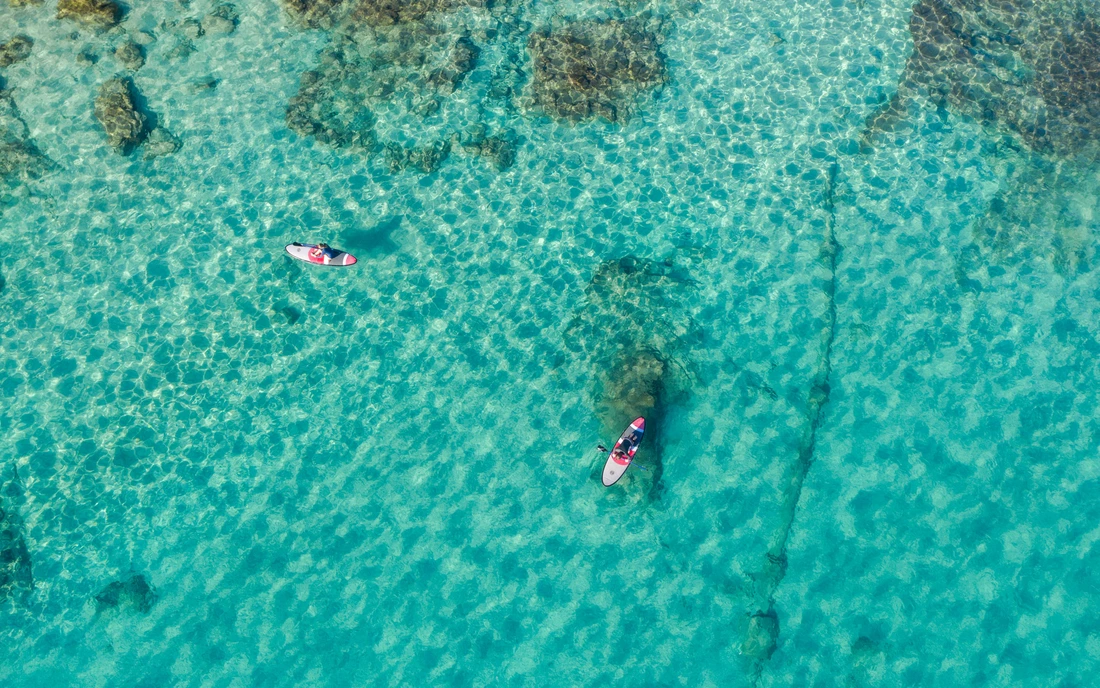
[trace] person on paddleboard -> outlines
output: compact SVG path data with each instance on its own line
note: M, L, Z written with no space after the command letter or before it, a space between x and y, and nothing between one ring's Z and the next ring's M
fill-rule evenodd
M337 252L326 243L323 242L318 244L310 250L309 255L313 258L327 258L331 259L335 257Z

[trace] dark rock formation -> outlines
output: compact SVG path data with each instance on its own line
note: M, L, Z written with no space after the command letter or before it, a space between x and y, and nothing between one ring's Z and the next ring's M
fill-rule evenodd
M452 94L466 76L475 67L480 50L468 37L461 37L455 42L449 61L442 67L431 72L428 78L429 83L436 87L445 94Z
M45 0L7 0L8 4L13 7L20 7L32 5L38 5L42 4Z
M286 121L290 129L304 136L311 136L324 143L338 147L354 147L368 149L374 146L374 116L367 104L369 91L365 93L362 84L343 79L343 68L322 73L315 71L304 72L301 77L299 91L290 101L287 108Z
M12 502L22 496L17 475L13 475L11 482L6 486L4 498L0 498L0 601L11 599L21 599L33 590L32 562L25 540L23 524Z
M349 33L342 33L322 54L319 69L302 74L300 90L288 104L287 123L292 130L338 147L354 147L370 150L375 144L375 116L371 106L396 99L409 102L412 110L427 115L435 108L422 109L425 102L430 102L440 87L438 83L432 84L431 74L442 74L446 92L453 91L470 67L476 51L465 39L450 46L446 35L422 24L411 24L385 29L359 27ZM443 65L437 66L440 54L446 56Z
M471 134L461 145L463 151L468 155L476 155L489 161L500 171L507 169L513 165L516 157L517 143L515 132L509 129L501 131L490 136L482 125L474 129Z
M283 5L288 15L295 21L309 28L332 28L346 10L344 0L283 0Z
M103 127L109 143L118 153L126 155L143 142L148 134L148 121L144 114L138 110L135 104L132 83L127 79L115 78L103 83L95 100L95 116Z
M7 67L26 59L31 53L34 41L30 37L23 35L17 35L4 43L0 44L0 68Z
M170 29L175 31L184 37L192 41L201 37L205 34L202 24L195 18L188 17L168 25Z
M233 33L236 29L239 22L239 15L234 5L225 3L219 5L209 14L204 17L201 22L201 28L206 34L213 35L227 35Z
M97 612L101 613L108 610L123 608L146 614L150 612L157 600L157 594L144 575L136 574L124 581L116 581L109 584L94 597Z
M665 59L660 50L659 25L636 18L630 20L580 21L549 31L539 31L531 34L527 45L533 64L532 94L536 105L552 117L575 122L601 117L613 122L624 122L629 119L641 94L659 88L667 79Z
M750 616L747 632L740 650L741 654L751 663L759 663L768 661L776 649L779 631L779 625L777 616L773 609L768 611L755 613Z
M868 145L906 121L911 103L923 97L990 125L1008 129L1033 149L1064 155L1076 152L1100 136L1100 24L1091 5L1074 0L1063 2L1039 2L1032 0L922 0L914 6L909 28L915 45L894 97L868 119L864 140Z
M594 374L592 396L603 436L612 441L637 416L646 416L646 440L639 452L639 460L651 467L648 473L634 475L640 480L648 482L644 488L650 500L659 500L662 489L663 464L660 441L660 431L668 404L685 386L683 368L676 359L700 332L680 303L691 280L669 261L655 263L627 256L601 264L585 292L585 304L566 330L566 344L571 351L583 357Z
M206 76L192 81L186 84L184 88L193 93L201 93L211 91L217 87L219 83L218 79L212 76Z
M136 71L145 65L145 56L143 48L138 44L132 41L126 41L117 47L114 53L117 60L127 69L131 71Z
M123 16L123 11L120 5L110 0L59 0L56 15L58 19L71 19L87 26L99 29L109 28L117 24Z
M374 27L379 27L421 21L431 13L451 11L461 7L486 7L489 0L359 0L350 16L350 21L356 23L361 22Z
M438 142L427 146L415 147L405 147L394 144L387 144L385 148L385 158L389 172L397 172L411 168L426 174L436 171L442 163L449 155L451 147L449 142Z
M54 162L41 153L29 135L29 129L21 117L13 99L7 91L0 90L0 187L11 187L38 178L54 167Z

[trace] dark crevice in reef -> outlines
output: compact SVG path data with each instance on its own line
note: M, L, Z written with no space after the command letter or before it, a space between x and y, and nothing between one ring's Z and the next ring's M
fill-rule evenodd
M671 261L645 261L630 255L601 263L585 291L585 304L576 314L565 332L567 348L582 359L592 374L592 401L604 441L613 441L632 420L639 416L646 417L645 439L637 456L639 464L647 466L648 471L632 473L621 484L628 490L640 492L649 503L659 502L664 488L661 431L668 407L688 389L686 368L679 361L685 351L701 334L693 319L685 312L681 300L694 280ZM592 479L598 482L603 463L600 459L593 467Z
M836 268L840 249L835 236L835 204L838 167L834 162L830 167L824 196L825 234L819 257L828 275L822 288L827 301L824 324L821 331L822 351L819 364L809 391L806 408L806 428L799 445L797 458L784 478L784 498L778 527L767 552L764 567L755 580L755 611L751 615L740 653L748 661L754 686L758 682L764 665L776 648L780 627L778 615L774 608L774 593L784 578L787 568L787 545L796 515L805 479L814 461L816 438L830 394L831 360L836 330Z
M11 599L21 602L30 594L34 587L31 557L25 539L23 523L17 512L17 503L22 495L22 489L19 484L17 470L13 467L11 480L6 486L0 500L0 603Z

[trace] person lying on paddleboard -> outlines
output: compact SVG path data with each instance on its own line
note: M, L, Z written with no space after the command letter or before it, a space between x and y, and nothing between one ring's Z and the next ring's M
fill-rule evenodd
M319 243L313 248L309 252L310 257L315 258L320 258L325 257L332 259L336 256L337 252L326 243Z

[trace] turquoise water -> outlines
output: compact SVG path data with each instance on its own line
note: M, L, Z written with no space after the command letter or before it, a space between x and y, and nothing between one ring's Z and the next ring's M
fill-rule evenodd
M207 17L216 3L133 3L110 30L56 19L56 2L0 9L0 43L19 33L34 39L29 56L0 70L6 89L0 218L0 472L0 682L7 686L687 685L692 686L1088 685L1100 659L1100 612L1094 590L1100 528L1097 209L1100 176L1090 147L1033 146L999 105L984 119L963 101L918 94L895 127L870 136L868 123L905 81L913 43L908 2L533 2L450 8L349 36L344 15L306 28L274 0L238 1L236 30L197 36L182 20ZM534 97L530 35L644 14L664 66L614 116L570 121ZM124 157L111 149L93 110L100 85L125 70L112 52L130 38L144 45L145 66L127 73L156 126L180 141L179 151L146 160L150 142ZM595 444L610 441L638 407L659 420L623 483L603 489ZM309 69L323 74L320 119L361 147L288 128L287 110ZM426 87L421 62L445 56L458 35L478 46L477 64L456 83ZM325 240L360 257L356 268L321 270L290 260L284 243ZM513 165L465 150L475 127L515 142ZM401 164L401 153L452 142L439 164ZM338 70L324 55L358 46Z

